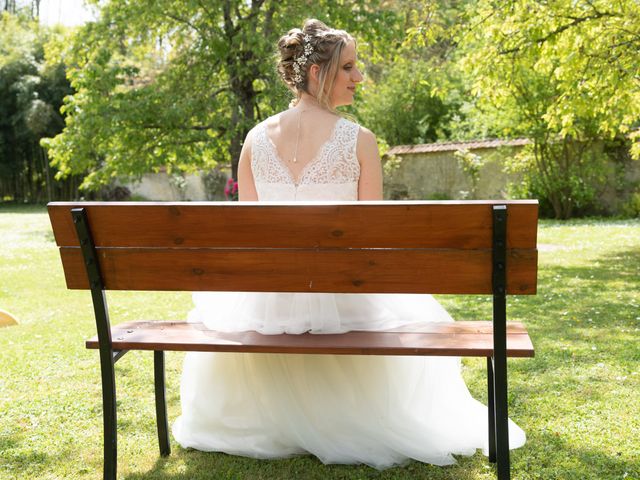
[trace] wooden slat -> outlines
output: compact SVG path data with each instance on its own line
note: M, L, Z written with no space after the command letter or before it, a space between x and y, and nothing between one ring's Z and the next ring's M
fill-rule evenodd
M181 322L129 322L112 328L113 348L117 350L151 350L270 353L313 354L396 355L463 356L491 356L493 351L493 342L491 322L456 322L452 324L425 324L420 332L351 332L340 334L263 335L253 331L227 333L208 330L201 324ZM523 325L515 322L507 322L507 355L511 357L534 357L534 352L532 343ZM98 341L96 336L86 342L87 348L98 348Z
M99 248L98 253L105 288L111 290L263 291L302 292L383 293L430 293L491 294L491 250L418 249L414 250L366 249L340 250L264 249L260 250ZM507 264L508 294L534 294L536 290L537 250L509 250ZM61 252L68 289L85 289L89 287L80 248L64 247Z
M463 248L468 249L491 248L491 206L495 204L508 204L508 248L530 249L536 247L538 201L518 201L432 202L357 202L313 204L298 203L286 205L229 202L205 203L124 203L74 202L50 203L48 207L57 246L77 246L78 242L69 209L76 207L86 207L95 245L109 247L237 247L254 248L264 247L293 248Z

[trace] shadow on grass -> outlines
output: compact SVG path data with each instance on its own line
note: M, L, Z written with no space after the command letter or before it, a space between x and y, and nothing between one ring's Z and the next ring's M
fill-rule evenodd
M629 365L640 360L640 352L637 348L637 335L632 333L640 324L640 312L637 303L630 301L630 295L640 290L640 248L611 252L594 259L591 265L581 266L547 266L541 273L539 295L510 301L508 312L511 318L523 321L529 330L536 352L536 357L530 362L510 362L510 368L523 373L553 376L561 374L564 388L584 389L583 379L574 378L570 373L557 373L561 371L570 372L576 365L582 368L604 362L608 365Z
M19 214L39 214L46 213L46 205L32 204L5 203L0 202L0 213Z
M598 450L597 444L592 448L580 448L568 444L563 437L552 433L543 433L538 435L530 441L544 447L530 454L526 459L526 471L536 475L532 478L557 479L573 479L616 480L626 478L632 480L640 479L640 460L636 457L631 460L621 457L618 453L609 454ZM525 473L523 478L530 478Z
M366 466L332 465L323 465L313 456L303 456L285 460L257 460L216 453L206 453L179 449L166 459L159 458L149 471L131 473L124 476L125 480L193 480L214 478L218 479L285 480L293 479L318 480L403 480L407 479L426 480L468 480L482 478L487 474L493 479L493 468L482 455L461 458L456 466L439 467L415 462L381 471ZM630 460L622 458L617 454L608 454L593 448L577 448L570 445L560 436L549 433L537 435L530 442L543 448L532 447L511 455L517 459L512 466L513 478L576 479L610 480L624 478L635 479L640 478L640 460Z
M630 305L625 298L618 298L618 294L623 294L640 290L640 239L639 246L631 249L611 252L594 258L591 264L582 266L569 266L541 265L538 275L538 295L508 296L508 320L523 321L531 331L553 332L558 329L568 331L566 313L586 320L590 311L598 311L602 315L593 318L595 326L610 327L620 320L627 322L626 314L634 320L638 315L637 306ZM491 296L459 295L454 297L440 296L438 298L457 320L491 320ZM577 298L583 301L576 305ZM635 321L636 326L640 325L640 321Z
M638 314L637 305L629 304L624 295L640 290L640 246L635 249L612 252L596 258L590 265L580 266L544 266L539 275L538 295L530 297L520 297L516 303L512 299L509 304L509 312L511 316L524 320L527 324L536 328L553 331L558 328L567 329L567 317L573 316L578 323L591 318L593 325L608 328L621 321L633 323Z
M550 276L559 275L568 279L577 278L593 283L604 282L613 282L622 281L640 284L640 278L637 274L640 267L640 239L639 245L635 248L625 250L609 252L593 259L592 263L588 265L574 266L567 267L561 266L544 266L539 272L541 277L546 280L550 280ZM553 285L543 285L543 288Z
M637 334L631 333L640 326L638 302L630 303L630 294L640 291L640 247L610 252L594 258L590 265L580 266L544 266L539 275L538 295L530 296L510 297L507 310L509 320L522 321L528 329L536 352L534 358L526 361L517 360L508 362L510 371L526 374L545 374L552 378L560 371L570 370L573 364L579 363L583 366L603 362L618 364L640 362L640 351L637 347ZM458 296L452 304L450 310L455 318L462 320L491 320L491 297ZM570 374L560 373L565 387L581 387L580 381ZM539 383L531 385L532 389L540 388Z
M3 434L0 438L0 478L2 478L2 472L16 473L20 476L13 478L35 478L36 472L49 472L52 465L62 462L69 458L70 452L54 448L48 451L36 450L23 447L26 441L23 434L18 433L14 434Z
M425 480L470 480L478 478L479 471L485 472L493 468L482 455L461 458L456 465L441 467L425 464L413 461L407 464L382 471L363 465L324 465L316 458L309 455L277 460L259 460L217 453L208 453L191 450L177 449L170 458L159 458L153 468L144 472L129 473L123 477L127 480L194 480L215 478L217 480L227 479L240 480L288 480L292 479L315 480L404 480L408 479Z

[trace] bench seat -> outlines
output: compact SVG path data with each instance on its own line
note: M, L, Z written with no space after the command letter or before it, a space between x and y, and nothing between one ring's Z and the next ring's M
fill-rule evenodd
M461 321L453 323L434 323L375 332L355 331L338 334L288 334L266 335L254 331L242 332L222 332L209 330L201 323L154 321L133 321L112 327L112 345L114 350L197 351L308 354L455 356L493 357L493 327L491 321ZM519 322L507 322L507 357L534 357L534 349L530 338L523 324ZM94 336L85 343L88 349L99 349L98 337Z

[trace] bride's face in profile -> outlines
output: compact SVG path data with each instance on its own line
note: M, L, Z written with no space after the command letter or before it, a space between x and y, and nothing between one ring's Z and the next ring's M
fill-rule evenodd
M356 64L357 60L357 56L355 42L350 42L342 49L340 60L333 87L330 96L331 102L334 107L352 104L357 84L364 79Z

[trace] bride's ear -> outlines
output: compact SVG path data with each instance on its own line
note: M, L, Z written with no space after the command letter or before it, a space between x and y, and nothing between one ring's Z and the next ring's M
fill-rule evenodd
M309 75L310 79L317 83L318 81L319 76L320 68L317 64L312 64L309 68Z

